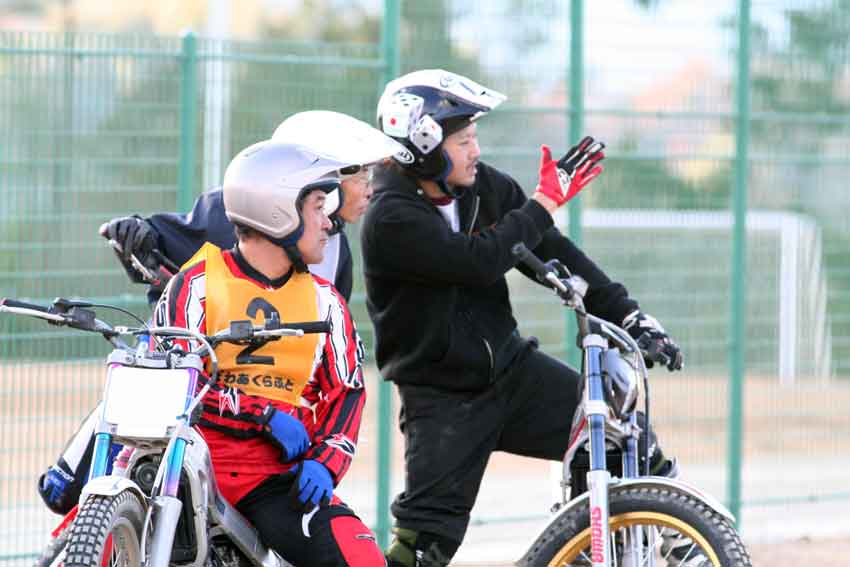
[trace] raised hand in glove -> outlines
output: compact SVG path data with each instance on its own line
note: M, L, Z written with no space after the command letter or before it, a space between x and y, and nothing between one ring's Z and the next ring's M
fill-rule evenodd
M326 467L317 461L308 459L303 461L291 470L297 474L290 493L293 506L297 509L302 509L306 512L310 512L314 507L329 504L333 493L333 483L330 473Z
M114 218L102 225L99 230L100 235L107 239L112 240L117 244L116 251L130 278L137 283L141 283L145 281L138 269L132 264L131 255L135 255L136 259L145 267L155 272L159 264L153 255L153 251L157 245L157 234L149 222L137 216Z
M269 405L265 410L263 417L265 421L264 427L265 437L282 451L281 462L288 462L297 458L305 452L310 446L310 439L302 422L295 417L280 411Z
M606 145L600 142L595 142L592 137L587 136L574 146L556 163L552 158L550 149L545 144L541 148L542 153L537 191L552 200L559 207L574 197L591 181L602 172L603 168L599 163L605 157L602 151Z
M652 368L656 362L666 365L669 371L679 370L683 369L683 356L679 347L671 340L662 326L655 318L636 309L623 319L623 328L638 342L638 346L644 351L644 359L648 368Z

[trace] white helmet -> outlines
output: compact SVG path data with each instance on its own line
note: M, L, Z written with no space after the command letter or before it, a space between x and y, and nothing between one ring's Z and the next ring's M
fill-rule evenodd
M297 113L284 120L273 133L272 140L276 141L297 143L311 148L325 157L346 161L359 165L368 165L392 156L403 159L409 152L399 143L365 122L339 112L320 110L315 110Z
M303 224L300 212L302 199L313 190L321 190L330 193L339 190L339 169L352 165L352 162L322 156L311 148L300 144L265 140L242 150L231 162L226 169L222 186L224 206L227 218L233 223L249 227L261 233L273 242L286 248L294 246L303 233Z
M395 158L417 177L443 182L451 170L451 161L442 149L442 142L447 136L483 116L506 100L506 96L483 86L463 76L439 69L430 69L413 72L398 78L387 84L377 106L377 122L382 131L402 143L409 151L411 160Z

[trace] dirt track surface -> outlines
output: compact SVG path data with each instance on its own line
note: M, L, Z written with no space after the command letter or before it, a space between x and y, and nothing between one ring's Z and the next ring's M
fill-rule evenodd
M774 377L747 377L744 399L746 416L744 424L744 498L755 501L776 496L798 497L795 504L744 509L743 528L756 567L796 567L806 565L850 567L850 499L816 504L798 500L813 493L847 493L850 487L846 471L850 469L850 412L850 384L840 381L824 384L803 381L782 387ZM54 458L86 412L98 402L103 375L102 364L73 362L67 364L0 365L0 444L5 454L0 460L0 555L26 553L38 548L56 520L44 510L34 490L34 480ZM552 500L550 463L497 453L493 455L473 515L474 522L456 559L456 565L509 565L530 543ZM653 376L653 416L665 450L679 457L688 480L722 499L725 485L728 392L722 376ZM377 426L377 386L373 368L368 371L369 398L356 459L340 493L368 523L375 517ZM393 494L403 488L403 441L394 427L394 456L392 464ZM13 561L9 567L27 564Z
M753 567L806 567L814 564L820 567L848 567L850 563L850 535L846 539L813 540L806 538L769 544L762 544L749 546ZM452 563L453 567L510 567L512 563L468 563Z
M846 538L826 540L814 540L807 538L773 544L763 544L750 547L753 567L793 567L815 565L822 567L847 567L850 563L850 535Z

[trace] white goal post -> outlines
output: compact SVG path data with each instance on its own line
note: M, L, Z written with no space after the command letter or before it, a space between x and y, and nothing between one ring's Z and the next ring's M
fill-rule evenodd
M746 218L748 235L769 234L776 238L778 249L777 281L778 329L777 368L781 384L792 384L801 373L821 380L829 380L832 370L832 344L826 302L827 298L826 279L823 267L821 231L817 224L804 215L790 212L750 210ZM724 211L699 211L590 209L582 213L582 224L587 229L614 229L626 231L656 230L710 233L714 231L730 236L733 225L732 213ZM565 212L561 211L558 225L564 228L567 224Z

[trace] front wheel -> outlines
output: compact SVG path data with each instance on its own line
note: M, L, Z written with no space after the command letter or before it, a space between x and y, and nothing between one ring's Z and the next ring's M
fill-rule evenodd
M82 504L69 534L64 563L64 567L138 567L141 563L140 539L145 516L143 507L137 496L127 490L115 496L90 495Z
M737 532L727 519L693 496L669 488L655 487L636 487L610 491L609 498L612 565L622 566L637 565L655 565L661 567L751 567L750 558ZM546 530L518 564L529 567L591 566L589 500L566 512Z

